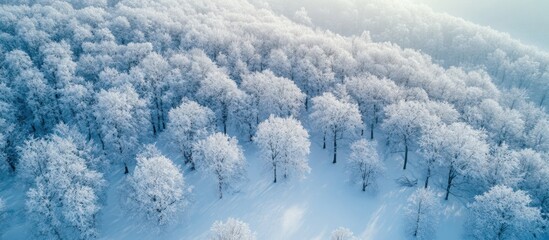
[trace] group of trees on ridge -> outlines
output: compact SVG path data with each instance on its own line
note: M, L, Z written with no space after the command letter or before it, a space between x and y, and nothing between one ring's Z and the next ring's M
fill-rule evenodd
M253 141L260 149L261 157L272 169L275 183L278 177L303 176L309 172L308 159L311 135L330 149L336 164L338 150L352 140L349 164L352 176L364 189L385 169L376 152L376 142L387 144L390 151L403 155L403 169L407 168L410 153L418 153L418 165L425 173L424 189L411 196L410 209L431 213L432 196L429 181L436 171L445 178L444 199L466 188L465 198L471 201L471 213L494 218L470 223L475 227L488 229L471 233L475 238L540 237L549 207L549 137L549 118L543 108L528 99L522 89L498 89L487 70L437 66L426 54L391 43L373 42L369 34L347 37L297 24L264 9L258 9L244 1L118 1L68 2L49 0L0 5L0 169L3 177L17 177L28 186L26 207L41 234L60 239L97 237L96 218L104 201L104 190L108 185L103 176L108 171L122 170L126 175L127 202L140 214L160 225L169 223L187 204L187 188L179 164L216 179L220 199L226 190L245 178L246 160L238 141ZM174 163L149 143L165 135L185 161ZM504 207L516 210L510 224L497 215L501 196L507 196ZM431 231L417 216L413 236L423 236ZM381 130L386 138L374 137L374 130ZM310 135L307 127L315 127Z

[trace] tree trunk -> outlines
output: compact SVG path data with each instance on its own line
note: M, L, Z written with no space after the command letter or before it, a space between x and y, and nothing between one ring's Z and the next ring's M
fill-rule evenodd
M326 149L326 133L324 130L323 137L323 149Z
M337 161L337 132L334 132L334 139L333 137L334 143L334 148L333 163L334 165Z
M370 140L373 140L374 138L374 123L371 123L370 128Z
M161 96L160 99L160 112L161 124L160 126L163 131L166 127L166 125L164 115L163 102ZM161 94L162 96L162 93Z
M453 170L453 166L451 166L449 171L448 178L447 186L446 191L445 200L448 200L451 186L452 186L452 182L455 176L454 175Z
M407 163L408 159L408 147L406 143L405 148L404 164L403 169L406 170Z
M196 169L196 166L194 161L191 160L191 166L190 170L193 171L197 170Z
M226 134L227 132L227 117L228 119L227 112L229 110L225 109L223 111L222 117L223 129L223 133Z
M362 191L365 192L367 185L367 180L366 180L367 178L366 173L362 173Z
M154 123L154 121L151 121L152 126L153 130L153 135L156 136L156 131L157 133L156 127Z
M504 239L504 237L505 227L503 223L501 224L503 225L500 225L497 236L499 237L496 239Z
M222 191L222 186L221 179L218 185L218 188L220 196L219 199L222 199L223 196Z
M276 166L276 164L273 165L274 169L274 179L273 183L276 183L277 181Z
M429 164L427 171L427 174L424 186L425 190L428 186L429 179L431 175L431 168Z
M418 232L419 228L421 212L421 202L420 200L418 208L416 221L415 228L413 236L416 237L417 237Z

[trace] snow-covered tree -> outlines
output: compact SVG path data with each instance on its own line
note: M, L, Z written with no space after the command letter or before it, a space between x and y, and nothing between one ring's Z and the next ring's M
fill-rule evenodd
M439 130L442 137L438 138L441 142L442 147L441 158L437 160L440 165L448 169L448 173L445 200L447 200L451 191L451 187L457 184L455 180L459 177L481 178L485 174L487 167L487 159L489 152L489 147L485 140L485 135L483 132L476 130L464 123L453 123L453 124L440 128Z
M120 161L124 164L124 173L128 173L127 161L132 158L139 143L147 134L147 126L149 122L148 112L146 106L146 101L140 98L131 85L124 85L124 86L106 91L102 89L97 95L97 101L94 111L94 115L98 122L103 148L111 157Z
M13 148L13 144L10 140L14 137L11 137L16 134L15 129L17 127L16 123L15 110L10 102L8 95L11 89L4 85L5 84L0 83L0 95L4 95L0 99L0 175L8 170L8 169L15 170L16 164L15 157L10 155L10 148Z
M136 82L135 86L140 91L138 91L144 98L149 100L148 102L149 106L153 133L155 135L166 127L165 114L166 106L170 104L164 102L165 93L167 90L168 79L170 67L167 61L159 54L153 52L141 60L140 64L131 70L131 74Z
M160 154L154 145L146 145L144 151L137 155L137 163L133 173L127 178L127 201L129 204L129 209L136 214L142 214L159 225L163 225L172 222L187 204L187 199L184 178L178 167L173 164L171 160Z
M542 118L537 122L532 130L526 134L526 142L533 148L538 151L542 151L549 152L549 120L544 118Z
M474 106L470 108L465 112L464 117L470 124L477 127L486 129L490 140L495 144L500 145L504 142L512 146L516 145L519 138L524 131L524 122L520 113L516 110L502 107L499 103L491 99L486 99L477 106Z
M522 179L522 174L520 171L520 160L518 154L510 149L506 143L501 144L503 145L498 146L494 146L491 150L488 159L487 172L484 177L488 187L489 188L496 185L503 185L511 187L515 187Z
M167 132L176 145L178 149L185 158L185 163L191 163L191 169L195 169L195 163L193 159L193 144L199 140L203 139L212 133L215 128L215 114L208 108L200 105L193 101L185 100L177 107L169 111L169 121L167 127Z
M219 195L221 199L223 196L223 190L233 186L245 177L245 167L246 163L244 158L243 151L239 145L237 139L233 137L230 137L222 133L214 133L206 138L195 143L193 149L196 163L199 168L214 176L217 182Z
M438 221L439 207L440 207L434 192L428 188L418 188L408 199L408 203L405 210L406 214L406 233L415 239L434 239Z
M373 141L369 141L362 139L355 142L351 145L351 153L348 165L352 180L362 185L362 191L365 191L367 186L375 183L376 179L379 175L383 173L384 167L378 156L376 147L378 142Z
M441 131L441 128L446 127L443 125L435 125L428 128L420 138L418 143L419 147L419 153L421 154L420 163L425 169L425 179L424 188L427 188L434 169L435 165L442 157L442 153L444 145L443 137L444 138L445 131Z
M298 117L300 111L303 107L305 96L301 91L291 80L275 76L271 71L267 70L259 73L254 73L243 77L243 80L241 86L244 91L251 95L252 106L257 109L257 114L256 119L257 123L267 118L272 114L276 116L284 117L291 116Z
M539 238L544 222L539 208L530 206L531 200L529 196L523 191L519 190L515 191L507 186L498 185L493 187L488 191L481 195L475 197L475 201L469 204L470 213L467 223L468 231L473 239L535 239Z
M286 118L275 117L271 115L268 119L260 123L253 140L258 146L260 150L262 159L272 166L275 184L277 180L277 168L282 170L284 178L294 172L297 176L302 176L310 171L308 164L308 157L310 150L310 145L309 136L307 132L303 127L300 122L292 117Z
M312 99L313 106L310 118L314 125L324 133L324 149L326 142L326 135L329 134L333 139L333 163L336 163L337 159L337 142L345 137L346 134L353 134L358 129L362 127L362 122L360 113L357 105L337 99L332 93L327 92Z
M44 237L89 239L97 237L96 218L100 208L99 197L105 183L101 174L88 168L87 164L95 161L84 158L90 154L82 152L71 138L67 138L56 134L52 134L43 139L29 139L21 149L20 176L28 181L31 186L27 193L26 206L30 217L37 225L40 235Z
M408 151L418 140L423 132L428 126L432 126L438 123L440 120L435 116L430 113L425 103L414 101L398 101L400 102L387 106L385 109L385 114L387 117L382 126L386 130L389 141L394 148L403 149L404 153L404 162L403 169L406 169L408 158Z
M31 131L36 134L41 135L45 134L48 130L52 128L58 119L59 115L58 107L55 98L55 91L48 83L43 74L39 69L35 67L30 57L27 53L20 50L15 50L5 54L5 58L3 62L5 70L6 77L13 80L7 82L7 87L11 88L15 93L11 101L14 106L19 109L17 117L25 120L25 124L30 127Z
M90 83L72 83L74 84L69 84L59 91L61 96L59 102L61 110L64 114L63 117L68 124L79 126L78 127L81 132L86 134L89 140L97 134L97 126L93 114L93 103L95 94L93 90L93 85Z
M317 96L328 90L335 82L335 75L332 66L332 60L322 48L316 45L310 46L302 45L297 48L297 53L293 53L294 57L295 65L292 72L294 77L293 79L306 95L305 104L306 110L309 107L308 102L309 98Z
M333 240L357 240L353 233L350 229L342 227L338 227L338 228L333 231L332 231L330 239Z
M51 81L53 85L53 88L57 91L65 87L66 85L71 84L71 81L75 79L76 63L72 61L73 54L70 46L65 40L60 42L51 42L44 45L40 47L40 55L43 56L43 63L41 68L47 79ZM60 93L56 92L56 97L57 99Z
M387 105L394 103L398 98L400 90L394 82L387 79L379 79L374 76L370 76L366 77L355 77L348 79L345 83L347 91L358 104L363 119L370 129L370 139L374 139L374 129L379 122L383 119L384 109Z
M547 157L538 152L529 149L526 149L516 152L516 156L520 161L520 170L522 178L519 184L520 189L527 191L532 198L534 205L541 207L541 211L545 214L549 212L549 165L547 162Z
M255 233L251 231L248 224L237 219L232 218L228 218L225 222L217 221L214 222L210 229L210 240L256 240Z
M204 79L200 82L200 86L197 93L196 93L200 103L212 109L216 114L216 119L221 122L223 133L227 134L227 127L229 116L237 103L239 103L239 99L243 97L243 93L232 79L229 78L226 73L219 69L207 73Z

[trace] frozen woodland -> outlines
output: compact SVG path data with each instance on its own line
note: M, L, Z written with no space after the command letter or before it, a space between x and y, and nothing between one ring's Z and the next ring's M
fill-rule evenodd
M404 0L344 0L324 1L302 0L2 0L0 10L0 239L209 239L213 240L326 239L549 239L549 53L523 43L501 32Z

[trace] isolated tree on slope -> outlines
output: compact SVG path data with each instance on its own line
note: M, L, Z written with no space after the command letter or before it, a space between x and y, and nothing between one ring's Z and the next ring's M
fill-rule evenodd
M215 128L215 114L208 108L200 105L194 101L184 100L181 105L169 111L169 122L167 128L167 132L176 144L179 150L183 155L185 159L185 163L190 163L193 170L195 169L195 163L193 159L193 144L199 140L206 138L209 134L213 132Z
M482 195L476 196L474 202L468 205L470 213L467 224L471 237L475 239L537 239L542 230L544 221L540 213L540 209L530 206L531 200L529 196L523 191L519 190L515 191L507 186L497 185Z
M356 240L359 238L356 238L351 230L347 228L342 227L338 227L338 228L333 231L332 231L330 239L333 240Z
M384 171L384 167L378 156L376 147L378 142L373 141L369 141L362 139L355 142L351 146L351 153L348 165L351 173L351 178L358 183L362 184L362 191L365 191L367 186L371 184L375 183L377 177Z
M130 209L139 214L144 214L149 220L153 220L157 225L163 225L171 222L184 207L187 203L185 193L185 184L183 176L177 166L174 165L171 160L160 154L158 150L152 145L146 145L144 151L137 155L137 164L133 173L127 180L128 191L127 202L131 205Z
M230 187L243 179L245 174L245 166L246 164L242 150L238 143L237 139L221 133L214 133L206 138L195 143L193 148L195 152L194 154L198 167L211 174L216 178L218 185L218 189L220 198L223 198L223 189Z
M313 106L312 107L312 112L309 117L313 121L314 125L324 132L324 148L326 141L326 134L330 134L333 138L333 149L334 147L333 163L336 163L337 159L337 141L344 138L346 133L354 133L354 131L362 126L362 122L360 113L356 104L349 103L338 99L331 93L325 93L312 99Z
M124 173L128 173L127 161L134 156L137 147L140 141L145 135L149 119L145 101L140 99L138 95L130 85L124 85L124 86L106 91L102 89L97 95L97 101L94 113L98 123L104 149L114 158L124 163Z
M255 234L250 229L248 224L237 219L229 218L226 222L216 221L214 222L210 229L210 240L256 240Z
M406 216L406 233L416 239L433 239L434 237L438 221L439 204L434 192L427 188L418 188L408 199L408 203L405 210Z
M404 148L404 162L403 169L406 169L408 158L408 152L411 146L416 143L416 142L421 135L424 129L428 126L433 126L439 121L437 117L431 114L424 103L415 101L398 101L400 102L387 106L385 109L386 118L382 126L386 131L390 142L392 143L393 147Z
M286 118L275 117L271 115L270 118L259 124L258 129L254 138L254 141L258 146L260 150L262 159L271 165L274 173L274 182L277 183L277 169L282 169L284 178L286 178L291 172L296 173L299 177L310 171L308 164L308 157L310 150L310 144L308 132L302 126L300 122L292 117Z

